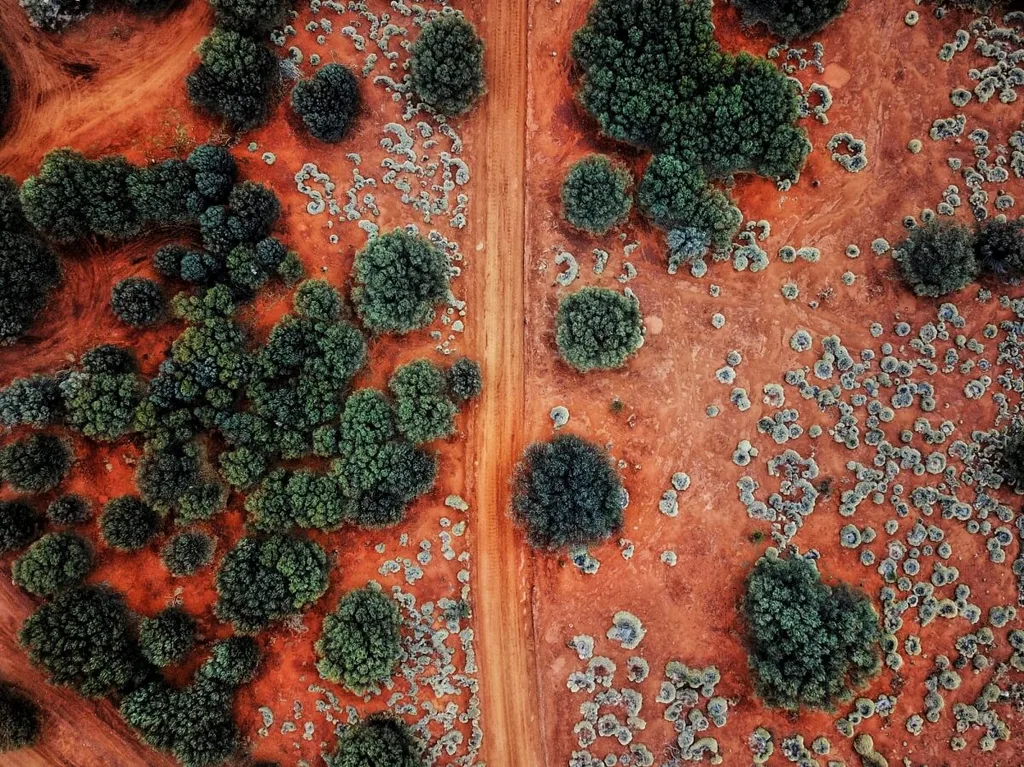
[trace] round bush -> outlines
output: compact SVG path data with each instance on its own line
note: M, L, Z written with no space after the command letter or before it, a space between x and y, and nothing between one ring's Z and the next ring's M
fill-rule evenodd
M978 264L981 270L1009 280L1019 280L1024 278L1024 220L1001 221L995 218L982 223L977 232L975 239L975 251Z
M190 101L198 108L215 116L224 118L230 126L238 130L248 130L262 123L269 117L273 90L279 79L277 60L262 42L233 30L215 27L211 34L199 45L201 63L187 78L186 83Z
M214 540L206 533L195 531L187 531L176 535L161 549L161 558L165 566L171 574L178 577L191 575L211 562L214 548Z
M391 332L404 333L424 327L435 318L435 308L446 300L449 290L449 266L445 255L427 240L403 230L397 229L373 239L357 253L354 263L355 285L352 290L352 300L364 325L372 331L383 333Z
M135 496L122 496L106 502L100 517L100 534L105 543L113 548L125 551L135 551L143 548L157 533L160 523L160 517L154 509Z
M420 756L421 748L408 727L400 720L385 714L375 714L345 729L340 736L335 754L324 756L328 767L374 767L380 765L391 767L422 767Z
M32 541L42 527L42 518L28 505L19 501L0 501L0 554L22 549Z
M153 325L159 322L166 315L167 303L163 291L159 284L146 278L130 277L120 281L112 288L111 306L115 315L123 322L137 328Z
M605 288L586 287L561 299L556 317L556 340L560 356L569 364L581 372L597 369L620 368L640 346L643 339L643 321L636 299Z
M536 548L552 550L595 543L605 539L620 529L623 523L623 489L620 478L609 456L594 444L574 435L558 435L551 442L535 443L526 449L513 479L513 512L516 519L525 529L529 543Z
M92 518L92 504L85 498L79 495L69 494L56 499L47 507L47 515L52 522L58 525L69 526L83 524Z
M340 601L337 609L325 617L320 638L314 646L318 656L317 669L322 677L331 681L344 684L348 689L360 695L389 678L394 671L401 653L401 640L399 632L401 619L394 601L379 591L371 588L364 588L349 592Z
M448 386L449 391L458 402L463 402L479 396L482 391L483 384L481 370L479 364L469 358L461 357L454 362L447 372Z
M974 240L970 229L959 224L934 220L912 230L908 236L898 247L895 254L904 280L917 296L940 297L961 289L975 279L978 273L978 265L974 250Z
M25 334L43 309L52 290L60 282L61 274L59 260L53 251L36 237L9 231L0 231L0 292L5 298L0 304L0 345L10 344Z
M561 190L564 219L575 227L601 236L625 220L632 206L632 199L629 191L632 181L629 172L612 164L608 158L602 155L590 155L573 164L566 175Z
M157 667L163 667L181 662L195 645L197 636L197 623L184 609L170 606L151 618L143 618L140 624L139 635L140 646L143 656Z
M131 349L111 344L101 344L85 352L81 358L81 365L83 372L91 374L120 375L132 374L137 372L137 364L134 354Z
M1010 487L1024 489L1024 425L1016 423L1004 432L1002 449L999 459L999 471L1004 480Z
M70 471L73 461L73 454L69 442L52 435L36 433L11 443L0 452L0 477L18 491L26 493L43 493L51 490L61 483Z
M472 24L460 13L446 13L435 18L425 25L410 50L411 83L413 90L422 101L438 112L451 116L466 113L485 91L483 60L484 45Z
M39 712L35 704L15 687L5 683L0 683L0 753L10 752L35 745L41 731Z
M81 583L92 569L93 559L92 547L86 539L76 533L60 532L45 535L33 544L13 564L13 582L36 596L50 597L64 589Z
M233 636L214 644L210 657L203 663L197 673L199 678L234 688L254 680L261 658L260 650L254 638L247 636Z
M745 24L764 23L773 35L789 41L801 39L821 30L846 10L849 0L732 0L740 10Z
M349 130L360 110L361 104L357 79L348 68L340 64L332 63L324 66L308 79L300 80L294 87L291 94L291 104L296 113L302 120L310 134L321 141L330 142L340 141Z
M770 549L757 562L747 577L743 605L750 665L754 675L755 690L767 705L795 710L803 706L831 710L837 702L850 699L853 688L863 685L880 670L880 633L878 615L865 595L845 585L830 587L822 583L815 564L801 557L780 557L775 549Z

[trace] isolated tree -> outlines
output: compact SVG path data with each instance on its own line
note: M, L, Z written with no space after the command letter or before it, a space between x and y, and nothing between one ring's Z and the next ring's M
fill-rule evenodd
M324 757L328 767L369 767L373 765L387 765L391 767L422 767L421 753L422 749L405 722L386 714L376 714L346 728L339 737L335 753Z
M41 605L24 623L19 634L19 639L33 664L45 670L49 675L51 683L71 687L87 697L100 697L116 690L123 690L138 682L145 667L129 624L129 613L120 594L104 586L85 585L63 591L51 601Z
M0 451L0 479L8 483L16 490L27 493L45 493L61 483L70 471L74 458L69 442L53 435L36 433L12 442Z
M298 81L291 92L291 105L306 127L310 134L321 141L330 142L340 141L348 132L361 108L361 99L358 88L358 81L349 69L342 64L332 63L321 67L312 77Z
M136 373L138 369L137 362L133 351L129 348L112 344L101 344L86 351L82 356L80 361L82 370L87 373L92 374L121 375Z
M195 645L197 637L197 623L186 611L179 607L168 607L152 617L142 618L139 629L139 640L142 654L150 662L159 668L181 662Z
M93 559L92 547L86 539L76 533L60 532L45 535L34 543L13 562L12 571L14 583L37 596L50 597L67 588L81 583L92 569Z
M601 236L625 220L632 206L632 200L629 190L632 183L631 175L623 168L614 166L605 155L590 155L573 164L566 175L561 190L564 217L572 226Z
M821 30L846 10L849 0L732 0L740 10L745 24L764 23L772 34L787 41L792 41L805 38Z
M389 388L395 399L396 424L400 432L415 445L450 436L454 431L454 418L458 411L453 402L447 397L445 374L428 360L418 360L401 366L393 373L389 381Z
M479 97L485 92L483 57L484 44L473 26L460 12L442 14L425 24L410 50L411 85L418 98L435 110L449 116L460 115L470 110Z
M235 635L213 645L210 656L200 667L197 673L198 678L233 688L238 687L251 681L255 678L261 658L259 646L251 636Z
M62 417L62 401L57 377L33 375L29 377L14 379L8 386L0 391L0 425L8 428L23 425L40 428L57 424Z
M168 571L174 576L179 577L192 575L211 562L214 548L214 540L206 533L199 531L187 531L175 535L161 550L161 558Z
M397 228L373 239L356 254L354 265L355 285L352 290L352 300L364 325L374 332L383 333L391 332L404 333L424 327L434 319L436 307L446 300L449 290L449 266L445 255L426 239Z
M28 505L19 501L0 501L0 554L20 550L29 544L38 533L42 525L42 518Z
M214 10L217 25L253 36L259 36L285 23L290 5L284 0L209 0Z
M190 224L197 214L188 204L196 192L192 170L186 161L179 159L169 159L161 162L137 168L126 180L129 195L142 220L148 224L166 226Z
M0 682L0 754L34 746L38 739L41 729L39 711L34 702L13 685Z
M588 286L563 298L560 302L556 318L556 340L560 356L569 364L581 372L597 369L620 368L640 346L643 338L643 323L637 299L609 289Z
M111 306L115 316L123 322L133 327L140 328L157 324L165 317L167 306L166 298L160 285L152 280L139 277L130 277L121 280L113 286L111 297Z
M60 282L61 272L58 258L50 248L34 236L8 231L0 231L0 292L5 298L0 304L0 345L11 344L27 332L44 307L51 291Z
M120 496L109 501L104 505L100 518L100 534L106 544L121 551L135 551L144 547L156 534L160 525L160 518L156 511L136 496Z
M216 613L221 620L233 623L238 632L255 633L273 621L296 613L319 598L327 588L328 561L323 549L313 541L298 537L278 534L264 538L244 537L225 556L216 577L217 594Z
M904 280L917 296L940 297L961 289L976 278L979 269L974 250L974 239L970 229L961 224L933 220L910 231L907 237L896 249L896 256Z
M597 446L575 435L559 435L549 442L535 443L526 449L513 478L513 513L517 521L524 527L529 543L536 548L554 550L600 542L619 530L623 523L623 489L620 477L608 455Z
M325 617L320 638L314 646L318 657L317 668L322 677L336 683L342 683L353 692L360 695L389 678L394 671L401 653L401 639L399 631L401 620L398 609L393 600L377 590L368 587L348 592L340 601L336 610Z
M482 391L483 384L481 370L479 364L466 357L459 357L447 371L447 380L448 390L457 402L461 403L479 396Z
M1024 219L1010 220L990 219L981 223L975 237L975 254L980 270L1006 279L1017 280L1024 278Z
M140 381L135 374L103 373L91 373L84 370L69 372L60 383L66 425L92 439L110 441L120 438L134 427L136 409L142 396Z
M69 494L60 497L51 502L47 509L47 515L54 524L66 526L70 526L82 524L90 520L93 512L91 503L81 495Z
M795 710L802 706L832 710L837 702L849 699L853 689L863 685L880 670L880 633L878 616L866 595L845 585L830 587L824 584L813 562L798 556L780 557L773 548L756 562L747 577L743 605L750 665L754 675L755 690L767 705Z
M201 63L187 78L186 83L189 97L194 106L215 116L224 118L230 126L237 130L247 130L264 122L269 116L273 89L278 81L278 68L276 59L263 43L231 29L216 27L199 45Z

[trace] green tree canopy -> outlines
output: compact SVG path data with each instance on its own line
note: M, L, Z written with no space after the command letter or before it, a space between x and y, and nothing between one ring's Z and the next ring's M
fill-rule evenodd
M111 547L124 551L134 551L144 548L157 533L160 525L160 517L154 509L136 496L122 496L110 500L104 505L100 518L100 533L104 542Z
M179 607L168 607L152 617L142 618L139 629L139 641L142 653L154 666L163 667L181 662L195 645L197 637L197 623L186 611Z
M589 155L573 164L566 175L561 190L564 218L574 227L599 235L605 234L615 226L625 221L632 206L632 198L629 190L633 180L628 171L612 164L608 157L601 155Z
M114 285L111 296L111 306L116 318L133 327L140 328L157 324L165 317L167 309L167 300L160 285L153 280L139 277L130 277L121 280Z
M306 127L310 134L321 141L330 142L340 141L348 132L359 113L361 105L357 78L342 64L332 63L323 66L311 77L297 82L291 93L291 105Z
M461 403L479 396L482 391L483 383L480 365L476 362L466 357L459 357L447 371L447 378L448 390L457 402Z
M91 519L93 513L92 504L85 498L76 494L67 494L59 497L50 503L47 509L47 515L54 524L69 526L83 524Z
M287 15L290 6L287 0L209 0L214 10L217 24L226 28L254 36L258 36L286 23Z
M62 401L57 377L33 375L29 377L14 379L9 385L0 391L0 425L9 428L24 425L40 428L57 424L62 419Z
M396 423L399 431L414 444L420 444L449 436L454 432L454 418L458 411L455 405L447 396L445 374L429 361L422 359L399 366L389 379L389 388L395 399Z
M91 373L84 369L80 371L72 371L63 377L59 386L62 397L66 424L71 428L90 438L103 441L113 441L125 435L134 428L136 411L142 396L141 380L133 373Z
M0 754L34 746L41 732L39 712L33 701L12 685L0 682Z
M78 534L69 532L58 532L45 535L34 543L13 563L12 571L14 583L37 596L51 597L64 589L81 583L92 569L93 561L92 548L88 541Z
M561 299L556 317L556 340L560 356L569 364L581 372L597 369L620 368L640 346L643 339L643 321L636 298L605 288L585 287Z
M452 12L439 15L425 25L411 48L411 82L413 90L422 101L438 112L451 116L459 115L469 111L485 90L483 59L484 44L473 26L461 13Z
M248 130L266 121L270 114L272 92L279 79L277 60L262 42L232 29L215 27L199 46L201 64L186 78L189 100L199 109L215 116L224 118L230 126L238 130Z
M819 31L844 12L848 5L848 0L732 0L740 10L745 24L764 23L773 35L789 41L805 38Z
M362 694L390 677L394 671L401 653L400 616L394 601L377 590L368 587L348 592L340 601L336 610L325 617L320 637L314 646L318 657L317 668L323 678L342 684L357 694Z
M20 492L29 493L44 493L58 486L66 477L70 471L74 458L70 442L53 435L36 433L12 442L0 451L0 478Z
M405 722L386 714L376 714L368 717L362 721L345 729L340 735L335 753L324 757L328 767L369 767L377 765L387 765L391 767L420 767L424 764L420 756L422 749Z
M0 292L5 297L0 306L0 343L5 345L16 341L28 331L46 304L50 293L61 280L61 271L59 261L55 253L38 238L29 234L0 230Z
M1004 220L996 218L982 222L975 237L975 249L976 259L981 270L1009 280L1019 280L1024 277L1024 219Z
M165 566L171 574L178 577L191 575L211 562L214 548L214 540L207 534L200 531L188 531L176 534L161 550L161 558Z
M974 250L974 238L970 229L961 224L933 220L910 231L907 237L896 249L895 255L905 282L919 296L940 297L961 289L976 278L979 270Z
M29 505L20 501L0 501L0 554L19 550L25 547L35 538L42 526L42 519Z

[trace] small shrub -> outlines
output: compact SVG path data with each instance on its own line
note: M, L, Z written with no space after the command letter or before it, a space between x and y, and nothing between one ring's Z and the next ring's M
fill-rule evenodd
M60 532L45 535L29 547L27 551L14 561L12 569L14 583L33 594L43 597L51 597L64 589L81 583L92 569L93 559L92 548L86 539L76 533Z
M208 534L196 531L187 531L176 535L161 549L161 558L165 566L171 574L178 577L191 575L211 562L214 548L214 541Z
M392 599L375 589L365 588L351 591L341 599L337 609L325 617L320 638L314 646L318 656L317 669L322 677L336 683L343 683L348 689L360 695L389 678L394 671L401 652L401 642L399 632L401 621L398 610Z
M350 70L341 64L332 63L322 67L310 78L298 81L291 92L291 106L302 120L310 134L321 141L336 142L344 138L360 111L361 103L357 80Z
M49 434L33 434L8 445L0 451L0 477L18 491L26 493L44 493L56 487L63 481L70 471L74 458L69 442Z
M38 533L42 525L42 521L38 514L28 505L19 501L0 501L0 554L20 550L29 544Z
M156 534L160 525L160 518L156 511L136 496L122 496L106 502L100 517L100 534L106 544L121 551L135 551L143 548Z
M41 730L39 712L35 704L17 688L5 683L0 683L0 754L33 746L37 742Z
M963 225L934 220L912 230L907 237L895 250L903 278L917 296L940 297L961 289L975 279L978 273L978 265L974 251L974 239L970 229Z
M83 524L91 519L93 514L92 505L88 500L79 495L69 494L56 499L47 507L47 515L54 524L68 526Z
M483 385L481 370L479 364L467 357L459 357L447 371L447 379L448 389L457 402L464 402L480 395Z
M166 314L167 304L163 291L159 284L146 278L130 277L116 283L112 291L111 306L115 315L123 322L133 327L140 328L156 324L162 320Z
M450 116L460 115L468 111L485 91L483 60L484 44L471 23L460 13L447 13L436 17L425 25L410 50L411 85L418 98L435 110Z
M595 543L606 539L621 528L623 521L623 490L620 478L609 457L600 448L575 435L558 435L551 442L535 443L527 448L513 478L513 512L516 519L525 529L528 541L534 547L551 550Z
M732 0L740 10L745 24L764 23L773 35L788 41L803 39L821 30L846 10L849 0Z
M1024 220L1003 221L996 219L991 219L982 223L977 232L975 239L975 247L976 259L981 270L1009 280L1019 280L1024 278Z
M370 765L386 765L390 767L423 767L420 755L422 749L410 730L401 720L385 714L375 714L341 732L335 754L324 756L328 767L366 767Z
M184 609L170 606L151 618L143 618L140 624L139 641L143 656L157 667L163 667L181 662L195 645L197 634L197 623Z
M633 180L627 170L613 165L604 155L592 155L578 161L571 166L563 182L561 193L565 220L575 227L601 236L625 220L632 206L632 200L629 189Z
M620 368L640 346L643 338L643 321L636 299L605 288L586 287L561 299L556 318L556 341L560 355L566 362L581 372L597 369Z
M266 121L270 113L272 92L278 81L278 64L273 55L262 42L230 29L215 27L209 36L203 40L199 47L201 63L186 79L189 99L199 109L218 117L224 118L230 126L238 130L248 130Z

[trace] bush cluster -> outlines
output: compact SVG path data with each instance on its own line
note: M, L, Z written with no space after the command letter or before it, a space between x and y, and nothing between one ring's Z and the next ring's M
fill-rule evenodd
M361 100L356 77L344 65L333 63L321 67L312 77L299 81L293 88L291 94L291 106L313 137L326 142L338 142L348 133L361 109Z
M322 677L336 683L342 683L353 692L360 695L389 678L394 671L401 653L400 616L394 601L377 590L368 587L351 591L341 599L336 610L325 617L320 637L314 646L318 657L317 668Z
M526 449L513 479L513 513L517 521L524 527L529 543L536 548L554 550L600 542L619 530L623 523L624 492L620 477L608 455L597 446L575 435L559 435L549 442L535 443Z
M632 296L620 294L613 290L588 286L563 298L560 302L556 318L556 341L560 355L566 362L581 372L597 369L608 369L621 367L643 342L643 323L638 301Z
M425 25L410 50L411 85L418 98L436 111L449 116L457 116L469 111L485 90L483 59L484 44L471 23L459 12L440 14Z
M420 756L422 748L404 722L386 714L376 714L368 717L362 721L345 729L341 734L334 754L324 756L328 767L367 767L371 765L387 765L391 767L421 767L422 763Z
M58 486L66 477L70 471L74 458L70 442L53 435L36 433L17 440L0 450L0 479L9 484L17 491L25 493L44 493Z
M801 707L832 709L837 702L848 699L853 689L865 683L880 670L880 632L878 615L865 595L845 585L830 587L824 584L813 562L800 557L782 557L772 548L756 563L747 577L742 607L747 627L747 644L756 692L767 705L795 710Z
M12 564L13 582L36 596L50 597L67 588L81 583L92 569L93 561L92 547L86 539L76 533L58 532L45 535L34 543Z
M605 155L590 155L573 164L566 175L561 190L564 219L575 227L601 236L625 220L632 206L630 189L633 179L626 169L614 166Z
M764 23L772 34L787 41L792 41L805 38L819 31L844 12L848 5L848 0L732 0L741 12L745 24Z
M41 731L39 711L34 702L12 685L0 682L0 754L34 746L38 739Z

